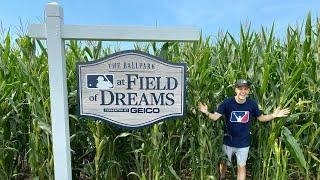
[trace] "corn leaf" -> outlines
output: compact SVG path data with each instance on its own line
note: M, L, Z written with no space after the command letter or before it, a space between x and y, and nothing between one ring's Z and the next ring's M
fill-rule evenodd
M294 158L296 162L299 166L301 168L306 172L307 170L307 164L302 150L299 145L299 144L296 139L295 139L290 131L287 127L283 126L282 129L282 134L284 139L286 143L285 144L286 148L288 149L290 153Z

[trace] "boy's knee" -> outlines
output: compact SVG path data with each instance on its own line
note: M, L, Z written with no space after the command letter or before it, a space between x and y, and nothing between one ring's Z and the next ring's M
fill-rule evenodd
M238 167L237 172L238 170L237 175L237 180L245 180L246 176L246 166L245 165L243 166L240 165L240 167L238 164L237 169Z
M239 165L236 167L240 170L246 170L246 165Z

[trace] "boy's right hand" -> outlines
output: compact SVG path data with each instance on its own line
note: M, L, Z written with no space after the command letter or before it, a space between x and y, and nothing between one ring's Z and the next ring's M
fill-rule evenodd
M208 108L206 104L201 102L200 102L198 106L199 110L203 113L207 113L208 112Z

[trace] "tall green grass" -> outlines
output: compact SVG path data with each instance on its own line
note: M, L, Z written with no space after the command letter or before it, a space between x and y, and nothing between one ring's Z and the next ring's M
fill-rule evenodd
M213 122L209 120L194 108L200 101L205 102L213 109L225 98L234 95L233 84L237 78L249 78L253 83L251 96L256 99L264 113L270 113L277 107L290 107L292 113L290 116L265 123L254 121L251 130L253 138L247 165L250 179L320 179L320 127L319 107L320 79L319 73L320 47L320 21L312 25L310 13L303 28L288 27L286 37L276 38L273 25L270 30L262 27L260 32L255 32L241 25L239 39L228 33L219 33L217 38L202 37L196 43L178 43L174 42L158 43L142 43L134 45L136 49L176 62L184 62L188 64L187 115L184 119L169 120L140 130L130 131L116 128L105 123L88 119L78 119L77 115L75 64L80 61L86 61L100 58L120 50L121 48L105 47L102 42L81 42L72 40L66 42L66 51L71 143L73 179L217 179L219 163L222 158L221 154L224 120ZM53 164L47 57L45 42L32 39L24 35L14 40L9 33L2 38L0 46L0 179L22 179L26 178L43 179L54 179ZM231 167L231 176L235 175L234 171Z

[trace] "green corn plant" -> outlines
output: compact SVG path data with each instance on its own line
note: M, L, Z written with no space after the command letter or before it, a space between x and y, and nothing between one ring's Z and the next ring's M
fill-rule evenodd
M66 56L71 148L73 179L218 179L219 162L222 158L221 146L223 137L224 118L213 122L199 112L197 106L199 102L206 102L210 110L214 109L226 98L234 95L233 83L240 78L247 78L253 82L250 96L256 99L262 111L266 114L272 113L276 107L288 107L292 110L290 116L265 123L254 121L251 128L252 142L247 163L248 175L250 179L320 179L319 137L320 131L319 113L320 81L319 77L320 41L320 25L319 20L314 23L309 12L303 26L297 27L288 26L285 37L276 38L274 25L269 29L263 26L259 32L254 32L249 25L241 25L239 35L220 32L215 36L201 37L198 42L188 43L169 42L157 43L135 43L134 48L174 62L183 62L187 64L187 98L186 118L171 120L142 129L134 131L116 128L105 123L77 117L77 91L75 67L76 62L95 60L122 50L119 46L105 46L105 42L66 40ZM0 177L4 179L54 179L53 163L48 75L47 55L45 42L24 36L13 39L10 33L5 33L0 44ZM228 173L230 178L234 178L236 168L231 168Z

